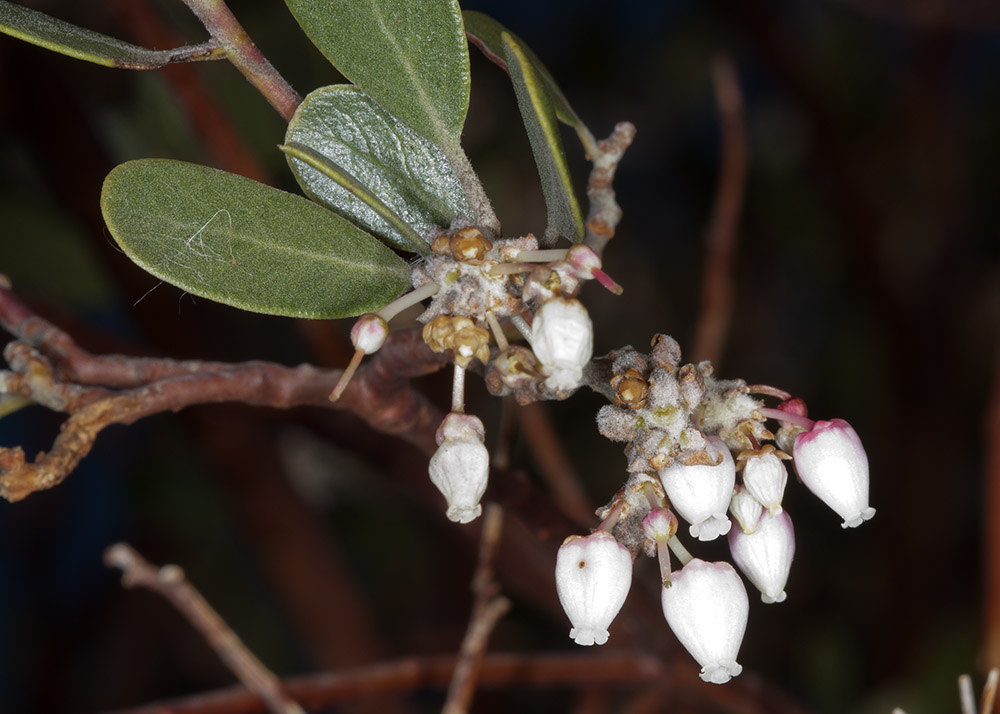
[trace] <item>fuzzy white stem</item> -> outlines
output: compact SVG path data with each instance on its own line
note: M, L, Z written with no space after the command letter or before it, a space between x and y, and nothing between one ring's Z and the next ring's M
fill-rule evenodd
M671 587L671 581L670 549L667 540L662 541L658 540L656 543L656 548L661 577L661 581L664 587Z
M508 347L508 342L501 326L495 315L492 311L486 311L486 319L489 324L498 347L501 352L506 350Z
M407 308L437 293L440 288L440 284L432 282L403 295L392 302L386 305L376 313L387 322Z
M534 262L545 263L563 259L566 255L568 251L565 249L546 249L542 250L521 251L514 258L520 262Z
M676 536L672 536L668 541L667 544L671 550L681 563L682 566L687 564L693 557Z
M526 341L531 345L531 334L532 334L530 325L519 315L512 315L510 319L512 323Z
M453 377L452 405L451 412L460 414L464 413L464 398L465 376L465 368L456 364Z

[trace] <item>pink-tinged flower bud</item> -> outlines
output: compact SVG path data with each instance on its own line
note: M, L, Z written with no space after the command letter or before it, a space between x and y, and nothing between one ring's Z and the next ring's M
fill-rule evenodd
M774 515L764 512L753 533L748 534L737 528L732 529L729 534L729 546L735 563L760 592L763 603L783 602L786 598L784 588L789 575L795 549L795 538L791 519L785 510Z
M735 464L729 450L720 438L707 435L705 451L710 463L683 463L679 458L658 472L668 498L675 511L691 524L689 531L690 535L702 541L709 541L729 532L731 523L726 513L730 503L735 483Z
M644 534L648 540L665 542L675 535L678 527L678 522L676 516L666 509L658 508L652 510L643 518L642 525Z
M793 449L794 462L801 481L819 498L843 518L842 528L855 527L874 516L876 509L869 507L869 470L867 457L859 437L851 426L841 418L828 421L817 421L811 431L797 435Z
M541 370L547 377L545 384L552 390L571 390L579 386L582 378L582 369L591 359L593 348L593 326L586 309L578 300L554 298L544 303L535 315L532 325L532 348L541 365Z
M752 455L746 461L743 474L744 484L749 493L773 515L781 512L783 495L787 481L787 471L785 466L773 451Z
M631 585L632 558L628 550L606 531L597 531L588 536L569 536L558 550L555 575L557 591L561 603L572 624L569 635L579 645L605 644L609 638L608 627L623 605Z
M385 320L380 315L370 313L361 316L351 330L351 341L355 348L367 354L371 354L379 350L384 343L389 333L388 326Z
M744 533L748 534L754 532L764 509L758 500L751 495L743 485L737 485L734 489L729 510Z
M450 520L460 523L467 523L478 517L482 510L479 502L487 486L489 467L489 455L484 443L484 428L481 421L475 416L450 412L445 418L437 432L438 449L430 460L429 471L430 479L446 498L448 506L446 515Z
M696 558L690 561L680 570L672 573L672 586L661 591L661 601L666 621L680 642L702 667L700 676L704 681L721 684L740 674L742 667L736 660L746 627L750 602L741 578L730 564L723 562L709 563Z

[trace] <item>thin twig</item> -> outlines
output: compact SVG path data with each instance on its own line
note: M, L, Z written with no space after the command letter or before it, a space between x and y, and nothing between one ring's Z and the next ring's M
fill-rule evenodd
M503 513L502 508L495 504L488 504L484 517L477 566L472 582L475 599L469 625L461 646L442 714L465 714L468 710L475 692L480 668L490 634L499 620L510 609L510 600L498 594L499 586L494 579L494 563L499 546L502 529Z
M739 237L738 225L743 202L747 168L747 148L743 101L736 70L731 59L723 55L714 62L712 74L722 131L721 163L713 210L705 240L705 254L701 309L696 329L692 353L697 360L709 360L717 364L722 355L731 317L733 295L732 279L736 245Z
M259 50L223 0L183 0L214 38L220 42L230 60L286 121L290 121L301 100L300 96L276 70Z
M622 215L621 209L615 200L613 182L618 165L624 153L633 141L636 130L630 122L619 122L608 138L597 143L598 153L592 157L593 167L589 177L586 192L590 203L585 226L584 243L600 255L609 241L613 238L618 223Z
M975 702L975 697L972 686L971 676L967 674L963 674L958 677L958 682L960 705L962 714L977 714Z
M983 689L979 714L992 714L995 702L998 685L1000 682L1000 669L994 667L989 671L986 682Z
M396 332L360 371L340 401L330 404L327 396L340 377L340 370L323 370L310 366L286 367L266 362L225 363L92 355L78 347L68 334L34 314L0 283L0 325L19 338L4 350L13 372L0 372L0 390L70 414L50 450L29 463L21 447L0 447L0 496L12 502L60 483L90 451L98 434L110 424L130 424L149 415L204 403L235 402L281 408L307 405L349 410L380 431L401 436L430 454L435 450L434 430L441 419L440 411L411 386L409 379L436 371L445 364L446 357L429 351L417 330Z
M258 660L194 587L185 578L183 571L177 565L168 565L157 569L127 544L119 543L105 550L105 563L122 571L122 582L125 587L145 587L163 596L195 627L226 665L247 688L265 702L272 714L304 714L304 710L283 692L280 680Z

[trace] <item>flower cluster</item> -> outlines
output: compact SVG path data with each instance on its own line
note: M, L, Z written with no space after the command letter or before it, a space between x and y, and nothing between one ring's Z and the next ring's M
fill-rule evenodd
M629 479L608 505L597 512L603 521L590 537L570 536L560 549L555 580L562 604L573 625L571 636L580 644L601 644L627 593L620 581L631 577L631 563L610 553L658 556L663 584L662 607L668 626L701 666L703 680L722 684L743 670L736 660L748 619L748 597L742 580L729 562L711 563L692 557L677 535L679 518L688 524L687 535L706 542L727 534L733 563L760 592L763 603L782 602L795 550L793 523L782 503L788 476L785 462L791 460L802 483L843 518L842 527L854 527L875 515L868 503L869 474L866 454L855 431L844 420L811 421L802 401L770 386L749 386L741 380L717 380L709 363L681 365L677 342L659 334L645 356L630 347L610 355L609 394L616 404L603 407L596 418L602 435L624 443ZM761 395L782 398L777 408L765 407ZM678 570L670 568L671 552L682 564ZM776 435L767 428L768 419L779 422ZM573 572L563 562L588 563Z
M520 403L568 397L585 381L612 401L597 413L600 434L625 445L627 482L598 516L603 519L594 534L568 537L558 552L555 577L559 598L572 624L570 635L580 645L604 644L630 589L633 559L641 553L658 558L662 583L662 607L667 624L701 666L704 680L722 684L741 672L737 657L747 622L750 603L742 579L731 564L694 559L681 540L681 535L703 542L727 536L733 562L769 604L783 601L795 548L792 520L782 504L788 476L785 462L791 460L802 483L843 518L843 527L854 527L875 515L868 503L868 467L866 454L855 431L844 420L811 421L803 401L775 388L716 378L711 363L682 364L680 346L667 335L656 335L647 354L628 347L592 362L593 326L577 295L583 282L593 278L615 293L621 289L602 272L598 254L582 244L566 250L539 250L533 236L492 240L476 226L458 225L433 237L431 254L412 269L414 290L376 313L360 317L351 334L356 353L331 399L338 396L365 355L378 351L388 337L388 322L403 309L429 299L421 316L423 340L431 351L447 354L454 365L452 406L437 432L438 449L429 462L429 477L447 501L447 518L464 524L478 517L490 470L482 421L464 410L465 372L478 360L483 366L487 386L494 395L512 394ZM528 345L509 344L505 324L518 332ZM775 409L764 406L766 395L782 399ZM682 567L672 569L671 553Z
M480 228L459 223L431 239L431 253L411 271L414 290L375 313L360 317L351 334L356 354L330 398L338 398L365 355L378 351L388 336L388 321L405 308L430 299L418 320L424 324L422 339L433 352L448 353L455 367L451 410L436 434L439 448L429 463L430 478L447 500L447 517L465 524L480 514L479 500L486 489L489 467L482 422L464 413L464 373L476 359L487 368L487 382L493 394L515 393L520 401L566 398L579 387L593 351L593 327L586 309L576 297L583 282L594 278L615 293L621 288L603 273L599 256L583 244L560 250L539 250L534 236L492 240ZM509 344L503 323L510 323L531 347Z

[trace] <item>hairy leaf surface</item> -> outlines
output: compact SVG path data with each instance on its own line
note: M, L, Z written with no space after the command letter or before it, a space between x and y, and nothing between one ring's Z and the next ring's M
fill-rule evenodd
M448 227L458 213L472 216L472 209L444 153L436 146L397 120L362 92L348 85L335 85L315 90L302 102L288 126L286 143L307 146L340 168L423 237L432 226ZM407 250L414 249L398 230L367 202L304 161L288 155L289 165L306 194L360 225L396 247Z
M178 161L151 159L128 162L117 167L106 178L101 197L102 210L112 236L132 260L156 277L196 295L254 312L308 318L337 318L375 311L399 295L410 285L408 264L376 239L339 216L306 199L224 171Z
M331 63L350 81L362 89L387 111L451 155L458 147L469 103L470 79L468 50L461 13L457 0L285 0L303 30Z

